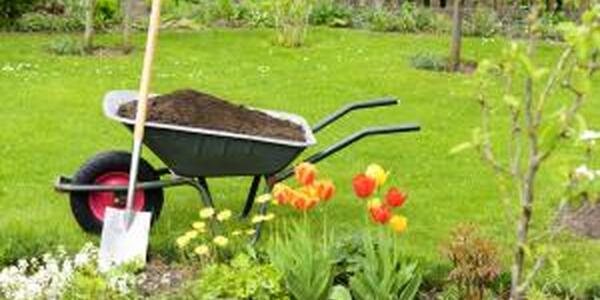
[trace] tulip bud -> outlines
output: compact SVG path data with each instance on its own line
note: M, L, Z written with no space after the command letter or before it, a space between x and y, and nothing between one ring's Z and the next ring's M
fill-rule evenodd
M386 172L380 165L376 164L370 164L367 168L365 174L367 176L374 179L377 185L378 186L382 186L385 182L386 181L389 174L389 172Z
M405 217L399 215L395 215L390 219L389 224L390 226L395 232L400 233L404 232L406 230L408 221Z
M385 197L386 203L392 207L400 207L405 203L407 196L405 193L401 192L398 188L394 187L392 187L387 192Z
M315 181L314 185L316 189L318 197L322 200L325 201L329 200L334 196L335 192L335 187L333 183L329 180L318 180L320 181Z

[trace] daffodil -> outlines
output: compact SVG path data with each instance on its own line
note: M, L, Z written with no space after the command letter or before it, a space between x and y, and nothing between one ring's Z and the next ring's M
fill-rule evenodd
M231 210L226 209L217 214L217 220L221 222L228 220L231 216L232 214Z
M213 241L216 245L220 247L224 247L228 244L229 240L226 237L219 235L213 239Z
M203 208L205 209L200 210L200 217L204 219L210 218L214 216L215 212L215 210L213 208L209 207L207 208Z
M367 168L365 174L367 176L375 180L377 185L378 186L382 186L386 181L389 174L389 172L386 172L380 165L376 164L370 164Z
M209 247L205 245L199 245L201 246L197 246L194 250L195 253L200 256L205 256L209 254Z

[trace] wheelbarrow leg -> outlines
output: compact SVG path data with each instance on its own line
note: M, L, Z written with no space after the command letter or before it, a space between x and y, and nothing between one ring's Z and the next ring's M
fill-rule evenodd
M200 177L195 181L191 181L190 185L192 185L199 193L201 197L201 199L205 207L214 207L212 197L208 188L208 185L204 177Z
M249 214L251 212L261 179L261 176L254 176L252 182L243 210L240 216L240 218L246 218Z
M277 180L275 176L265 176L266 185L265 186L264 190L264 194L270 193L272 188L277 182ZM262 227L264 222L258 222L255 227L255 232L253 237L250 244L254 245L257 243L260 238ZM266 215L267 207L269 202L265 202L261 203L258 210L258 214L262 216Z

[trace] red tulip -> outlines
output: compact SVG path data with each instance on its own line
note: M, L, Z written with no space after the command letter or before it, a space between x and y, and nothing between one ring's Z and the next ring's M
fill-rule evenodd
M401 192L398 188L394 187L393 187L388 190L388 191L385 197L386 202L389 206L394 207L400 207L405 203L407 196L405 193Z
M309 185L313 183L316 177L317 173L316 167L312 164L307 162L303 162L296 166L294 170L296 179L300 184L305 185Z
M326 201L330 200L334 195L335 193L335 187L333 183L329 180L318 180L320 181L315 181L314 184L318 196L321 200Z
M353 178L352 183L354 191L357 196L361 198L366 198L370 196L374 192L376 187L376 180L363 174L359 174Z
M315 197L310 195L305 192L301 191L293 191L292 194L292 200L291 202L294 207L299 210L304 211L310 210L312 208L318 203L318 198Z
M392 215L392 212L389 206L382 204L381 205L377 205L369 208L372 220L377 223L384 224L386 224L390 219Z
M280 183L279 183L275 185L273 189L272 194L275 198L279 204L286 204L290 202L291 200L291 194L293 191L290 187L284 184Z

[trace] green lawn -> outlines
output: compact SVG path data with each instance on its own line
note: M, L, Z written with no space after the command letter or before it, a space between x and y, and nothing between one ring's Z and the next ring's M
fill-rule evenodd
M366 126L419 121L423 127L422 132L365 140L319 164L322 173L330 175L338 185L339 192L334 205L327 206L328 225L349 230L363 226L362 205L351 195L349 183L353 175L373 161L393 170L392 183L407 188L411 197L403 210L410 220L410 228L404 239L407 253L431 261L440 261L439 247L457 223L471 221L480 225L485 233L505 247L513 234L513 228L506 223L491 174L474 153L448 155L451 148L469 138L471 129L478 125L478 108L473 100L476 84L473 76L432 73L412 69L407 63L411 54L421 51L446 52L446 39L432 36L411 36L354 31L317 29L311 32L307 48L285 49L272 45L270 31L214 30L197 33L161 33L153 85L154 92L166 92L189 86L249 105L298 113L313 123L347 102L391 95L399 97L403 102L398 107L356 113L331 126L317 136L319 143L315 150ZM83 234L72 217L66 196L53 192L52 183L57 174L71 174L88 158L99 151L130 148L130 136L121 125L102 117L101 97L111 89L136 89L141 65L143 36L137 36L138 51L129 57L54 57L42 50L56 36L0 34L0 225L0 265L22 256L46 251L59 244L72 248L80 247L84 241L96 238ZM195 216L200 203L191 188L174 188L166 193L167 200L161 219L152 234L152 249L168 255L172 250L174 237L183 230ZM582 286L600 281L599 242L565 236L561 242L561 265L566 283ZM218 179L209 181L219 206L241 207L249 179ZM464 48L465 57L473 59L492 58L500 55L502 42L467 38ZM565 172L544 173L540 189L546 196L559 187ZM534 223L535 228L541 228L551 214L550 205L540 204L536 208L540 214ZM540 61L551 61L559 53L552 46L543 46L539 52ZM118 36L100 36L103 45L118 42ZM586 114L597 117L600 113L600 107L594 103ZM564 155L552 162L555 166L564 163L569 157ZM145 155L158 167L158 160L145 151ZM511 250L505 248L505 260Z

